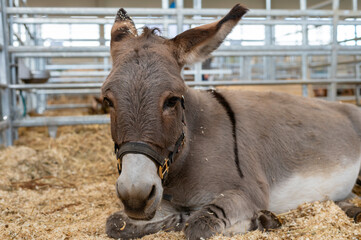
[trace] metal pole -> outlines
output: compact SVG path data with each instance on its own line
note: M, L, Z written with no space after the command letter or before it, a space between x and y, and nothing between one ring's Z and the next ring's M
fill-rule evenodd
M102 46L96 47L57 47L27 46L20 46L18 47L9 47L9 53L19 54L24 53L55 53L74 52L83 53L85 56L100 56L105 53L109 51L109 47ZM297 50L304 51L322 51L329 52L332 48L332 46L325 45L315 46L288 46L248 46L247 47L241 46L234 46L224 47L222 46L218 49L221 51L228 51L232 52L236 50L249 51L254 51L261 52L265 51L276 50L280 52L285 52ZM356 50L360 51L361 49L359 46L342 46L338 49L345 51L349 51L353 56ZM99 53L100 55L92 55L92 53ZM90 54L86 55L85 54Z
M163 34L168 37L170 37L169 32L169 28L168 21L169 17L166 15L164 15L163 18ZM162 0L162 9L168 9L169 7L169 0Z
M300 0L300 10L306 10L307 6L307 0Z
M193 9L197 10L201 10L202 8L202 0L193 0ZM200 15L196 15L192 18L195 19L201 19L201 16Z
M177 17L177 32L178 34L183 32L183 22L184 18L183 11L183 0L176 0L176 5L177 13L176 11Z
M356 104L360 106L361 104L361 84L357 84L359 85L356 85L355 90ZM361 81L361 70L360 72L361 65L360 63L356 63L358 64L355 64L355 75L356 79L357 79Z
M194 64L195 71L195 75L194 77L196 82L201 82L202 80L202 72L201 74L202 68L202 63L200 62ZM198 10L200 10L202 5L202 1L200 0L193 0L193 9ZM202 17L199 15L195 16L194 15L194 19L199 19Z
M361 92L360 94L361 90L361 84L357 84L355 90L356 88L356 94L355 92L356 98L356 103L359 107L361 104Z
M36 117L26 118L19 120L15 120L13 124L17 127L22 127L22 126L26 127L43 126L59 126L72 125L95 124L109 124L110 120L108 115L94 115L90 116L68 116L46 117Z
M332 0L327 0L316 4L309 7L309 9L319 9L327 6L332 4Z
M353 11L357 11L358 9L358 1L356 0L352 0L352 9Z
M307 54L305 53L303 54L302 55L302 65L301 70L302 80L306 80L308 76L307 75L307 68L308 64L307 59ZM308 25L305 23L303 24L302 25L302 45L306 47L308 44L308 28L307 30ZM309 95L308 90L308 85L304 85L306 84L302 85L302 95L306 97ZM300 10L306 10L307 6L307 0L300 0ZM306 17L303 17L303 19L306 23Z
M16 84L17 80L16 75L17 75L15 65L16 67L16 57L12 54L9 51L10 64L9 69L10 67L10 83L12 84ZM14 119L15 121L16 113L16 106L17 102L16 97L16 91L12 89L10 89L10 117L11 117L10 121L11 123ZM8 16L8 34L9 32L8 39L8 46L13 46L14 41L13 36L14 36L13 21L14 17L15 16L12 15ZM16 128L12 128L11 130L12 132L12 136L13 140L18 138L18 133ZM14 2L13 0L9 0L9 7L14 7Z
M308 63L307 58L307 54L303 54L302 57L302 80L306 81L307 78L308 80L308 72L307 74L308 67L307 69ZM308 97L309 95L308 89L308 85L304 84L302 86L302 94L304 97Z
M203 63L199 62L194 64L195 72L194 78L195 82L201 82L202 80L202 76L201 72L202 68L202 64Z
M9 66L8 43L8 38L9 40L8 30L6 26L7 21L6 14L6 0L1 0L1 4L0 35L0 41L3 47L1 54L1 71L0 75L2 83L6 85L5 89L2 90L1 98L2 110L1 114L2 118L0 120L4 120L8 122L8 127L5 131L5 143L8 147L13 144L12 128L13 129L11 118L11 110L10 99L11 101L10 93L10 89L7 87L10 83L10 70Z
M16 8L12 7L7 9L7 14L30 14L34 15L38 14L47 15L64 15L79 16L83 15L88 16L98 16L102 15L109 16L113 16L118 9L116 8L54 8L32 7L24 7ZM254 9L246 15L252 17L260 16L258 17L273 16L282 16L287 17L296 16L300 16L329 17L333 15L333 10L307 10L303 11L299 10L286 10L280 9L271 11L260 9ZM131 15L147 16L152 15L177 15L177 9L148 8L147 9L141 8L127 8L127 12ZM217 8L196 10L190 8L184 9L182 0L182 14L190 16L194 15L211 16L218 16L227 14L229 12L229 8L215 9ZM350 10L339 10L339 16L353 16L361 14L361 11L354 12L350 12Z
M243 63L244 65L244 57L239 57L240 61L239 63L239 67L240 79L241 81L245 79L244 76L244 70L243 65L244 67Z
M361 92L360 94L361 88L361 84L357 85L356 84L355 91L356 105L360 106L361 104ZM360 79L360 64L355 64L355 73L356 79ZM358 9L358 2L357 0L353 0L352 3L352 7L353 11L357 11ZM357 33L356 28L356 24L355 26L355 37ZM355 41L355 45L357 45L357 41ZM357 61L357 57L356 55L356 59Z
M0 11L0 85L1 83L0 92L0 101L1 99L0 106L0 146L5 144L5 138L6 140L5 131L2 130L9 128L8 127L8 126L3 119L3 114L4 116L3 110L4 106L3 105L5 101L4 99L5 95L5 93L3 89L4 88L6 89L6 69L4 69L5 64L4 66L5 59L3 49L3 25L4 25L2 21L2 14Z
M249 56L245 56L247 57L242 57L244 58L243 65L244 72L243 73L244 80L246 80L251 81L252 79L252 72L251 57Z
M337 34L338 18L339 20L338 12L337 12L339 8L339 0L333 0L333 24L332 39L332 43L331 64L331 80L335 82L331 83L329 87L328 99L332 101L335 101L337 96L337 84L335 81L337 79L337 75L338 57L338 49Z
M251 85L255 84L266 85L271 85L275 84L277 85L300 84L315 84L320 83L325 84L335 82L339 82L344 84L348 83L353 84L360 83L361 81L360 79L353 79L346 78L344 79L331 80L317 79L306 79L304 82L302 79L282 81L277 80L269 81L255 81L249 82L235 81L231 81L231 85ZM63 83L61 84L25 84L9 85L9 88L14 89L30 90L41 89L100 89L103 83L91 83L79 84ZM223 84L215 82L206 83L205 85L212 85ZM194 83L192 82L186 82L186 84L191 85ZM221 72L217 72L217 74L223 74ZM225 80L224 83L228 84ZM223 72L224 74L228 72Z
M17 107L16 93L15 89L11 89L10 87L10 105L11 121L15 120L16 116L16 105ZM16 57L11 54L9 54L10 60L11 58L10 73L10 83L13 84L17 84L17 74L15 66L16 66ZM14 140L18 138L18 132L16 128L12 128L12 136ZM9 44L12 44L12 41L10 41Z
M273 61L273 56L265 56L264 59L264 80L274 80L275 78L275 68L276 64ZM269 46L273 45L273 34L274 26L268 25L266 26L265 27L265 44L267 47L271 47ZM271 0L266 0L266 11L270 13L271 11ZM267 20L271 20L273 18L269 15L267 15ZM251 77L252 73L252 71L250 74Z
M12 23L23 24L101 24L112 24L113 20L108 19L94 18L70 18L72 19L64 18L50 18L30 17L28 18L14 18ZM303 24L305 20L295 19L273 19L269 20L267 19L260 18L256 19L245 19L238 23L244 25L261 25L259 24L268 25L275 25L279 24L286 25L290 25ZM138 18L134 21L137 23L148 24L163 24L165 19L159 18ZM332 25L332 21L327 19L307 19L307 24L320 25ZM184 20L184 24L207 24L211 21L209 19L189 18ZM361 22L357 21L340 21L340 24L345 25L361 25ZM168 19L167 22L169 24L176 24L176 19ZM277 10L271 10L271 16L277 16L272 13ZM343 16L355 17L354 15L348 14Z

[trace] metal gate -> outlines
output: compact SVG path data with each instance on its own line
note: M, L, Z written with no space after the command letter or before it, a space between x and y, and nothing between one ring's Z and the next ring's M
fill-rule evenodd
M70 104L66 106L47 106L46 101L47 96L59 94L97 94L111 67L109 55L109 47L105 45L106 40L104 36L105 26L112 24L117 8L64 8L26 7L26 1L1 0L1 28L0 45L1 53L0 76L1 111L0 128L0 143L11 145L16 136L18 127L48 126L53 136L58 126L82 124L104 124L109 122L108 115L88 116L25 117L18 114L19 102L18 98L22 92L35 97L39 109L55 109L63 107L81 107L78 105ZM190 86L199 87L261 85L303 85L303 96L309 96L308 85L327 85L328 92L327 99L334 101L342 99L337 94L337 89L345 85L355 87L355 96L360 102L361 70L361 45L344 46L337 39L338 26L361 26L361 13L356 0L352 0L352 8L347 10L339 10L339 0L325 1L321 4L332 4L331 10L319 10L320 4L308 7L306 0L299 0L299 9L283 10L271 8L271 0L265 0L266 9L252 9L240 23L240 26L264 26L265 35L262 46L223 45L212 55L218 66L214 69L203 68L201 62L182 71L184 76L191 76L192 81L185 82ZM169 8L169 0L162 0L162 8L127 8L128 13L134 17L135 24L156 24L162 26L165 35L170 35L170 26L176 27L176 32L182 32L183 28L211 22L225 15L230 9L218 9L202 8L202 0L193 0L193 8L185 8L182 0L175 0L176 8ZM100 26L99 46L90 47L68 46L43 46L39 27L44 24L96 24ZM20 61L25 59L35 66L51 71L50 82L41 84L25 84L20 81L16 69ZM275 27L286 25L299 27L302 41L299 45L289 46L278 45L275 41ZM308 38L309 26L328 26L332 28L330 44L315 46L309 44ZM48 59L63 58L101 59L101 64L49 64ZM346 65L354 69L354 74L338 77L337 68ZM285 77L292 80L282 80L277 74L278 68L285 71L297 67L296 73ZM19 28L24 28L29 40L22 42ZM321 77L314 72L318 68L327 69L327 74ZM204 74L216 75L215 80L201 81ZM312 63L312 59L322 56L328 61L321 63ZM298 60L286 66L283 62L285 58ZM341 61L339 56L349 56L353 60ZM251 69L260 69L260 73L256 78ZM74 71L79 69L97 69L97 71ZM260 63L251 63L256 57ZM22 43L15 47L14 42ZM277 65L277 59L282 63Z

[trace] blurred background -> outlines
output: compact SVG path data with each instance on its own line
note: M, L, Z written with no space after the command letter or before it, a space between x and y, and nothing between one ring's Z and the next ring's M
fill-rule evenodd
M58 126L86 124L109 124L107 109L103 107L99 98L100 88L112 66L109 52L110 32L115 14L120 7L125 8L140 31L143 26L160 28L162 36L171 38L187 29L215 21L225 15L239 1L227 0L162 0L152 1L130 0L123 1L107 0L72 0L55 1L35 0L1 0L0 37L0 145L11 145L18 137L18 128L23 127L46 126L50 136L56 137ZM239 23L217 51L205 62L185 67L182 73L188 85L197 88L227 87L261 91L279 91L301 96L318 98L334 101L342 101L360 105L361 71L361 0L246 0L240 2L251 10Z

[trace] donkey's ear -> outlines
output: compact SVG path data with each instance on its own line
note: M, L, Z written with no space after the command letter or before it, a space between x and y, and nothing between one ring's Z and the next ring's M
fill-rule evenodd
M111 32L111 42L110 44L111 54L114 60L114 54L116 51L116 46L121 43L122 40L128 37L137 37L138 35L135 25L133 21L128 15L126 11L123 8L119 9L116 15L115 21L112 27Z
M236 4L227 15L220 20L216 22L188 30L178 35L174 38L169 40L169 43L174 50L175 57L176 57L180 66L184 66L186 64L190 64L206 59L209 55L212 52L219 47L219 46L245 13L249 10L248 9L239 4Z

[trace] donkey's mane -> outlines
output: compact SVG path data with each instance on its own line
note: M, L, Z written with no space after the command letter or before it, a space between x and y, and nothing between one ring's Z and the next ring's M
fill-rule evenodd
M140 38L150 39L151 38L158 38L165 39L164 37L160 36L161 32L162 31L158 28L155 28L143 27L143 31L141 35L140 34Z

